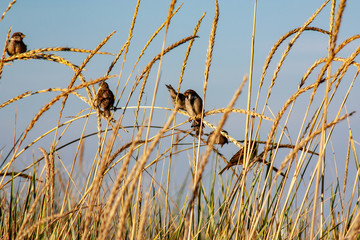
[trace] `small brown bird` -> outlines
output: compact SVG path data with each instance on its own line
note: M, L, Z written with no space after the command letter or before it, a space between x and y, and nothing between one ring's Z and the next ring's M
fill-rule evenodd
M201 115L204 110L202 100L200 96L193 90L189 89L184 92L186 110L190 117L195 118L191 126L198 134L201 123Z
M215 138L214 133L214 131L212 131L209 135L207 140L207 144L208 144L212 141L214 141L214 144L220 144L222 148L224 144L228 144L228 139L220 133L219 134L217 137L217 139L213 139ZM227 131L223 130L221 131L225 133L228 134Z
M219 172L220 176L225 170L227 170L231 167L237 165L242 165L244 160L244 147L239 150L239 151L235 153L228 163L226 167ZM262 162L262 158L260 157L259 156L262 156L263 152L262 152L258 157L257 154L258 148L258 144L255 143L255 146L252 146L253 142L250 141L248 146L253 147L252 151L250 154L250 160L251 162L255 160L255 161ZM272 167L272 169L276 172L280 171L275 167ZM281 173L280 174L285 177L285 174ZM265 162L265 164L270 164L269 162Z
M231 167L237 165L241 165L243 164L244 156L244 147L242 148L232 156L232 157L225 168L221 170L219 174L221 175L224 171L229 169ZM250 159L252 160L257 154L257 144L254 146L253 147L252 151L250 154ZM252 142L250 142L249 141L248 146L252 147Z
M10 56L22 53L27 51L27 46L24 44L23 39L25 36L23 33L19 32L15 32L10 39L7 46L7 49L6 49L9 56Z
M97 94L96 100L96 104L98 108L102 108L104 111L105 118L106 117L110 117L111 113L110 111L114 104L114 95L110 89L109 88L108 84L104 81L103 81L99 83L99 88Z
M165 85L168 89L170 93L170 96L172 100L174 107L176 106L176 96L177 98L177 104L179 105L179 109L186 111L185 101L185 97L184 94L180 93L177 94L177 93L173 87L169 84L170 85L165 84Z

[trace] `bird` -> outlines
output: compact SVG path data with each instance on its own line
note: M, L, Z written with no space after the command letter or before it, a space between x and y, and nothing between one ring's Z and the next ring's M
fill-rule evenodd
M172 87L170 83L169 85L165 84L166 87L168 88L172 102L175 108L176 106L176 101L180 109L186 111L185 101L185 97L184 94L180 93L177 93L173 87ZM177 102L176 100L177 97Z
M244 147L242 147L239 151L235 153L225 167L219 172L219 176L220 175L225 171L229 169L231 167L237 165L241 165L243 164L244 156ZM253 146L251 140L248 144L248 147L253 147L253 148L250 154L250 161L256 156L257 152L257 145Z
M23 33L19 32L15 32L10 39L7 46L7 49L6 49L9 56L11 56L22 53L27 51L27 47L23 41L23 39L25 36Z
M114 96L113 92L109 89L109 85L104 81L103 81L99 83L99 87L96 98L96 104L98 108L102 108L104 111L105 118L106 117L110 117L111 113L110 111L114 104Z
M216 139L214 139L215 137L214 133L216 132L212 131L209 135L207 140L207 144L209 144L212 140L214 144L220 144L222 148L224 144L228 144L228 140L225 136L220 133L219 134ZM228 132L224 130L220 131L223 132L227 134L228 134Z
M190 117L194 119L192 124L191 126L196 132L196 134L199 134L200 130L201 120L201 115L204 111L203 107L203 103L201 98L194 90L190 89L189 89L185 91L183 95L185 96L185 103L186 111L189 115Z
M219 176L220 175L231 167L237 165L242 165L244 160L244 147L239 150L239 151L235 153L225 167L219 172ZM253 143L251 140L248 144L248 147L253 148L251 149L250 158L250 162L256 161L259 162L263 162L261 156L262 156L264 152L262 152L258 157L257 155L258 149L258 145L256 142L254 146L253 147ZM276 172L280 171L275 167L272 167L272 169ZM281 173L280 174L285 177L285 174ZM269 162L265 162L265 164L270 164Z

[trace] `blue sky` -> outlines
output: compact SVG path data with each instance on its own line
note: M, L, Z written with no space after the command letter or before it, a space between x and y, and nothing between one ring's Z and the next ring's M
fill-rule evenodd
M0 46L4 45L8 28L12 27L13 32L20 31L26 35L25 42L30 50L47 47L68 47L93 49L108 35L113 31L118 31L101 50L116 54L127 39L136 1L67 1L40 1L18 1L0 23ZM206 110L214 109L226 106L245 74L249 73L251 37L254 7L253 1L219 0L220 14L205 106ZM302 1L277 1L258 1L256 30L254 72L254 97L265 60L273 44L283 35L293 28L300 27L321 5L323 1L306 0ZM182 92L191 87L202 95L206 54L214 11L214 1L202 0L195 1L185 0L181 9L172 20L166 41L167 46L184 37L191 35L198 20L205 11L206 14L193 47L184 77ZM64 65L38 60L16 61L4 67L0 84L0 103L29 90L35 91L52 87L66 87L73 75L72 71ZM327 37L320 33L306 32L297 42L285 62L272 93L269 106L275 114L290 95L296 91L302 76L315 60L327 55ZM141 2L132 41L120 85L125 82L139 53L149 38L167 17L170 1L159 0ZM35 96L10 105L0 111L0 118L3 124L0 124L0 148L4 148L3 157L11 148L13 141L15 112L17 111L17 137L24 130L34 116L45 103L55 96L54 92ZM169 103L169 96L164 84L169 83L176 87L187 45L175 49L164 58L156 105L166 107ZM349 0L345 10L338 41L341 42L351 36L359 33L360 11L360 2L356 0ZM112 56L100 55L93 58L86 68L84 75L87 80L98 78L104 75L113 58ZM56 125L60 103L55 108L46 113L30 133L28 139L33 139ZM131 83L151 59L162 50L163 32L152 42L130 79ZM225 127L236 139L243 139L245 124L243 116L231 115ZM329 28L329 20L330 5L328 5L311 25L325 29ZM88 106L72 96L71 103L65 110L64 116L72 116ZM150 105L157 71L156 65L152 71L145 93L144 105ZM265 78L265 86L268 86L272 75L286 45L284 43L275 55ZM348 101L348 111L359 110L359 97L354 94L359 92L359 84L356 82ZM297 128L304 113L306 105L297 103L299 116L293 116L289 125L294 127L294 135L291 137L296 139ZM79 66L87 55L79 53L57 53ZM345 121L341 130L334 132L333 141L343 143L347 138ZM354 132L354 139L360 143L360 129L356 125L360 118L356 115L349 120ZM64 136L63 143L78 137L82 129L80 124L74 127L74 136L68 135ZM34 156L40 156L37 146L49 147L52 136L33 147ZM237 151L236 147L228 145L221 150L228 158ZM236 104L237 108L246 108L246 95L242 94ZM358 41L342 51L342 56L348 56L358 45ZM2 0L0 4L0 13L7 8L9 1ZM164 120L164 111L160 109L161 118L153 120L160 125ZM23 161L33 161L30 152L23 156ZM118 79L110 79L108 84L114 89ZM96 130L96 118L90 124L94 129L87 129L88 133ZM214 123L218 121L219 115L207 118ZM119 74L120 63L114 69L113 74ZM125 103L127 97L120 100L120 107ZM267 137L267 131L263 130L262 138ZM179 122L187 119L183 116L179 116ZM136 105L136 97L129 105ZM352 77L350 73L346 81L350 82ZM307 102L308 97L298 99ZM308 81L314 81L315 75ZM130 90L128 86L126 93Z

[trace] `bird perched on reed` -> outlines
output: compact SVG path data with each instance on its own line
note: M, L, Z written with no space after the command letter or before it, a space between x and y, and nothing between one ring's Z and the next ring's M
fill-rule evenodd
M222 169L219 173L220 175L231 167L237 165L242 165L244 160L244 147L234 154L224 169ZM257 156L258 148L258 143L255 143L255 146L251 140L248 144L248 147L253 148L249 150L251 150L250 157L250 162L255 162L253 161L262 162L262 158L260 157L263 155L263 151L259 156ZM279 171L276 167L272 167L273 171L277 172ZM285 177L285 174L281 173L280 174ZM270 164L269 162L265 162L265 164Z
M209 135L207 140L207 144L209 144L212 140L214 144L220 144L222 148L224 144L228 144L228 140L225 136L220 133L219 134L215 140L215 135L214 133L216 132L212 131ZM227 134L228 134L227 131L223 130L220 132L223 132Z
M194 119L191 126L196 132L198 134L199 134L201 122L201 115L204 111L203 107L203 103L201 98L194 90L190 89L189 89L184 92L185 100L185 104L186 110L190 117Z
M10 39L7 46L7 49L6 49L9 56L10 56L22 53L27 51L27 47L23 41L23 39L25 36L23 33L19 32L15 32Z
M103 81L99 83L99 87L96 98L96 104L98 108L102 108L104 111L104 116L108 118L109 116L110 118L111 113L110 111L114 104L114 95L110 89L109 90L109 85L104 81Z
M185 101L185 97L184 94L181 93L177 93L173 87L169 84L170 85L165 84L165 85L168 89L170 93L171 100L175 108L177 103L179 107L179 109L186 111Z
M231 167L237 165L242 165L244 160L244 147L242 147L239 151L234 154L226 166L226 167L221 170L219 174L221 175L223 172L227 170ZM248 147L252 148L252 150L250 154L250 162L257 154L257 144L256 144L253 146L252 142L249 142L248 145Z

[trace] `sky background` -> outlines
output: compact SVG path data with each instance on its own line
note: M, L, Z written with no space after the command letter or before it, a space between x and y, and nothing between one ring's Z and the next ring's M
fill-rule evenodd
M26 36L24 40L30 50L48 47L72 47L92 50L107 36L113 31L117 32L101 50L116 54L126 41L137 1L92 0L84 1L24 1L18 0L0 23L0 46L4 46L8 29L12 27L12 32L22 31ZM249 73L254 5L254 1L219 0L220 13L206 97L205 110L221 108L226 106L245 75ZM279 38L292 29L302 26L313 13L322 5L323 1L305 0L300 1L286 0L273 0L269 1L258 1L256 29L253 87L253 105L257 92L257 88L265 60L271 48ZM207 12L190 55L181 91L191 88L203 96L204 70L210 32L215 10L214 1L204 0L184 0L182 8L172 19L166 41L166 46L192 34L194 28L204 12ZM14 61L4 67L0 84L0 104L24 92L58 87L63 88L67 87L73 75L73 71L64 65L42 60ZM297 89L302 76L315 60L327 56L328 36L315 32L305 32L293 47L280 72L268 104L275 115L284 103ZM146 42L167 17L170 1L160 0L145 1L141 2L129 51L120 82L120 90L128 78L133 65ZM1 161L9 153L14 140L15 113L17 113L17 137L24 131L36 113L58 93L45 93L18 101L0 110L0 139ZM155 105L161 107L172 106L164 84L177 85L187 44L183 44L166 55L163 62L159 87ZM360 0L349 0L345 10L338 39L338 43L360 32ZM341 159L345 157L348 135L348 126L345 120L335 130L332 137L333 150L329 147L328 159L333 160L338 155L337 163L342 163ZM25 144L56 126L61 105L59 101L50 111L46 112L31 131ZM103 77L114 57L107 55L97 55L88 64L84 73L86 80ZM308 102L309 94L305 94L297 100L296 109L289 122L291 141L295 141ZM151 59L161 51L164 34L162 31L151 44L130 78L130 85ZM245 116L237 114L232 114L224 127L235 139L244 139ZM39 145L48 150L54 135L52 135L33 146L15 165L18 169L41 156ZM262 109L267 88L280 57L286 46L287 42L279 48L268 69L258 111ZM62 121L66 121L68 116L73 116L88 106L75 97L70 97L64 113ZM142 105L151 105L157 69L155 64L149 78ZM311 25L328 30L329 26L330 5L327 5ZM359 84L357 79L346 105L349 112L359 109ZM344 84L330 107L336 110L356 70L352 68L344 79ZM80 136L85 119L74 124L60 142L65 143ZM56 52L78 66L86 58L87 54ZM360 142L359 116L357 112L349 121L356 143ZM154 124L161 125L165 120L165 115L170 113L163 110L157 110L154 119ZM232 143L220 150L229 159L238 149ZM72 164L74 146L67 149L63 156L65 164ZM355 41L339 54L346 57L358 47L359 41ZM236 104L237 108L246 109L246 94L242 94ZM86 142L85 148L90 152L97 143L97 136ZM97 131L95 115L90 121L86 133ZM133 124L133 111L129 111L123 125ZM266 139L270 124L265 122L260 138ZM0 13L6 9L10 1L1 0L0 5ZM217 124L220 115L207 117L207 121ZM119 107L124 105L131 87L125 90L125 97L120 100ZM120 60L111 74L119 74L122 60ZM111 89L115 89L118 78L108 80ZM332 174L336 175L336 166L329 160L329 168ZM189 165L179 163L180 168L185 174L189 169ZM317 72L309 78L308 83L315 82ZM176 122L186 121L187 117L179 115ZM122 133L126 143L131 134ZM137 97L130 102L130 106L136 106ZM185 131L190 128L190 123L183 125ZM117 111L114 115L116 119L122 111ZM188 154L184 154L184 159L188 164ZM264 115L272 116L268 109ZM289 143L289 139L283 139L284 143ZM174 170L175 175L183 174ZM329 119L333 119L330 109ZM316 101L322 98L322 92L319 97ZM176 7L183 3L179 1Z

